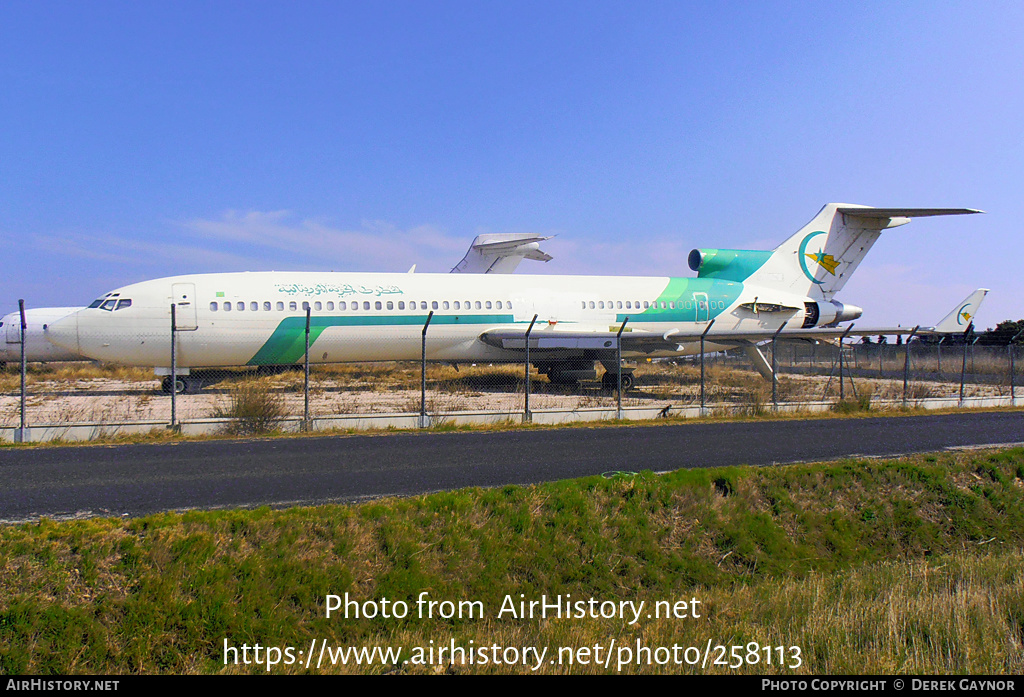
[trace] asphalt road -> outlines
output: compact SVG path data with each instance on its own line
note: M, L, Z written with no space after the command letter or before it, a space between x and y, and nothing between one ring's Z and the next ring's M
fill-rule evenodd
M621 470L666 470L731 465L758 465L834 459L851 455L889 456L959 447L1024 443L1024 414L1016 411L857 419L825 419L530 430L499 432L429 433L194 442L151 445L94 446L0 450L0 521L32 520L42 516L141 515L166 510L311 504L478 486L533 483Z

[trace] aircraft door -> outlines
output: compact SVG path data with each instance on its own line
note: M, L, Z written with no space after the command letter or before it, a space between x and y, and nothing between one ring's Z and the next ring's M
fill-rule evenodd
M195 299L195 287L193 283L174 283L172 287L172 301L176 307L176 329L183 331L197 330L198 326Z
M709 304L707 292L695 292L693 295L693 299L695 311L695 321L701 322L709 320Z

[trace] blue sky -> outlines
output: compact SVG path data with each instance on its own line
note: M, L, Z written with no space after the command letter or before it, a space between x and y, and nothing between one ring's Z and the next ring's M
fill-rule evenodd
M978 325L1024 317L1021 226L1024 173L1024 4L1017 2L788 3L588 2L56 2L11 0L0 4L0 230L6 254L0 281L0 309L84 303L121 284L178 273L250 270L313 270L448 271L480 232L533 232L558 236L543 247L556 258L544 265L524 261L521 272L689 275L685 255L694 247L771 248L803 225L829 200L878 206L980 207L987 215L921 220L885 233L838 299L865 307L864 324L933 323L974 287L992 288Z

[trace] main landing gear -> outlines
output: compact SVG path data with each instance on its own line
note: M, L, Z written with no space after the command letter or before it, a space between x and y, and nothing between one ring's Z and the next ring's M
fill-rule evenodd
M615 390L618 386L618 378L616 372L612 371L606 371L602 377L602 388L609 390ZM633 387L634 383L634 377L631 369L628 373L624 370L621 376L622 391L627 391Z
M203 385L202 379L196 376L188 375L178 375L174 384L174 392L177 394L195 394L200 392ZM172 380L171 376L167 376L162 379L161 388L163 393L170 394L172 390Z

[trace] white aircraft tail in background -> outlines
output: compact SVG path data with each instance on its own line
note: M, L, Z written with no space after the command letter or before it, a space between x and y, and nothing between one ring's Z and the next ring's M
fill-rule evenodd
M977 289L966 298L952 311L935 326L934 331L938 333L958 333L966 331L972 322L982 302L989 291L985 289Z

